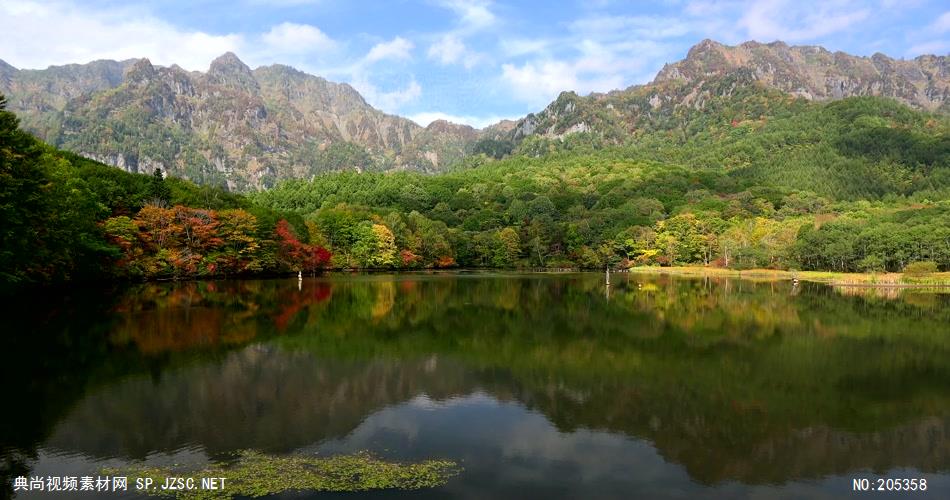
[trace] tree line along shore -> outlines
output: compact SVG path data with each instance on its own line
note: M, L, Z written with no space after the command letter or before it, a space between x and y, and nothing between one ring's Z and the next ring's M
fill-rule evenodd
M340 269L562 268L583 269L658 269L685 274L684 266L701 266L705 273L759 275L869 285L945 284L950 270L950 143L947 117L915 111L888 99L853 98L831 103L793 104L764 118L740 104L705 117L701 131L685 137L662 131L639 137L636 143L607 146L588 133L557 139L531 137L498 158L475 153L445 173L433 175L410 172L365 173L339 172L282 182L268 191L240 194L163 175L132 174L47 145L20 128L15 114L0 110L0 282L5 288L85 280L135 280L246 276Z

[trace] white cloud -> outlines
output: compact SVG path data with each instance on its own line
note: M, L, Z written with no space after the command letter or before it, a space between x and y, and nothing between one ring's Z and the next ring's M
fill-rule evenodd
M500 79L502 91L510 92L519 100L537 106L545 105L561 91L572 90L580 94L609 91L648 81L664 62L668 62L676 53L679 44L675 39L710 30L716 21L712 19L698 19L634 15L624 16L612 16L597 14L577 19L567 25L567 30L561 37L547 38L504 38L499 43L500 52L510 58L530 56L526 62L503 64ZM694 2L693 9L700 8Z
M915 57L921 55L944 55L950 52L950 41L942 40L937 40L935 41L931 41L919 43L914 45L908 49L907 54L908 56Z
M521 66L506 63L502 67L502 79L510 84L514 93L524 100L536 103L543 103L550 100L551 95L563 90L572 90L577 88L578 78L575 70L570 64L560 61L549 60L540 62L528 62Z
M591 92L602 92L624 87L624 76L617 72L592 72L594 63L581 59L575 62L548 60L528 62L523 65L503 64L501 78L504 86L510 90L516 98L533 105L542 106L548 103L561 92L572 90L580 94L587 94Z
M422 88L413 77L404 88L388 91L382 90L374 84L363 74L357 74L352 79L351 84L371 105L383 111L390 113L396 113L402 106L415 101L421 96Z
M902 10L919 7L925 4L929 0L881 0L880 3L881 7L887 9L893 9L898 8Z
M428 57L444 65L460 63L469 69L489 58L485 55L470 49L465 45L465 39L496 24L497 19L490 9L490 2L483 0L440 0L438 4L454 12L458 17L458 24L452 29L441 34L430 46L427 52Z
M944 39L940 39L945 33L950 32L950 10L939 16L922 30L915 33L911 38L915 43L906 51L906 55L913 57L921 55L944 55L950 52L950 40Z
M41 2L25 0L6 0L0 3L0 15L5 27L0 32L0 45L3 49L3 57L14 66L25 68L44 68L48 66L90 61L97 59L114 59L119 60L148 57L155 63L164 65L177 64L189 70L205 70L213 58L227 51L239 52L245 44L245 38L239 34L214 35L198 31L180 29L140 11L129 8L114 8L104 12L80 7L68 2Z
M392 41L378 43L372 47L365 57L365 62L373 62L390 59L397 60L411 59L411 51L414 47L413 43L401 37L396 36Z
M302 54L314 52L326 52L336 50L338 44L319 29L310 25L285 22L275 26L260 37L267 52L283 54Z
M188 70L205 71L214 58L228 51L234 52L251 64L289 63L317 74L322 74L314 65L328 54L338 59L341 44L313 25L286 22L276 25L261 33L236 33L217 35L175 27L155 17L145 10L134 8L112 8L107 11L78 6L69 0L42 2L30 0L2 0L0 4L0 15L8 29L0 30L1 57L18 68L44 68L50 65L81 63L99 59L114 59L119 60L148 57L153 63L166 66L177 64ZM368 70L371 64L382 60L409 59L413 44L404 38L397 37L390 41L375 45L356 64L324 70L352 83L372 105L388 112L397 112L402 105L418 99L423 90L414 78L401 88L383 90L371 83L371 76L379 80L379 75Z
M861 8L849 1L831 0L815 5L793 3L788 0L769 0L751 4L739 21L739 25L746 29L749 38L761 41L781 40L790 42L807 41L842 31L869 17L870 9Z
M946 11L940 16L931 24L927 27L927 31L938 34L942 34L950 31L950 11Z
M580 19L571 23L570 27L572 31L583 33L587 36L598 36L621 34L628 39L642 38L653 39L677 37L683 36L693 31L693 27L682 19L647 16L597 16Z
M699 17L719 15L728 10L742 5L734 0L692 0L683 8L683 12L690 16Z
M443 120L458 124L463 124L471 126L477 129L480 129L507 119L515 120L521 117L482 116L484 117L464 115L455 115L439 112L423 112L414 114L408 116L409 119L422 126L427 126L437 120Z
M344 70L349 76L350 83L372 106L389 113L398 113L403 106L416 100L421 96L422 88L413 76L405 87L392 90L384 90L371 81L371 76L391 76L396 75L389 70L383 68L382 73L375 71L374 63L387 60L410 60L414 44L410 41L398 36L391 40L374 45L364 57L352 66Z
M460 63L466 68L469 69L486 59L485 55L470 50L466 46L458 37L453 34L446 34L441 37L429 47L427 54L429 58L435 60L444 65Z
M308 5L315 5L322 2L324 0L247 0L248 3L252 5L264 5L270 7L294 7Z
M671 48L664 44L648 40L613 42L601 42L589 39L575 40L569 49L570 54L557 58L544 55L520 65L510 63L502 65L501 84L521 101L538 106L546 104L562 91L571 90L583 95L593 92L603 92L624 88L637 83L645 83L654 74L647 69L655 70L654 65L661 64Z
M504 38L499 41L499 48L509 57L514 57L529 54L543 53L554 44L551 40L543 39L536 39L518 38L512 39Z
M83 63L98 59L124 60L147 57L155 64L167 66L176 64L188 70L204 71L215 57L229 51L236 53L253 65L278 62L302 65L307 58L319 57L337 50L339 44L315 26L287 22L277 25L262 33L234 33L217 35L175 27L140 9L132 8L114 8L107 11L99 11L64 1L50 3L27 0L0 1L0 16L11 28L0 31L0 45L3 49L2 57L15 66L25 68L44 68L51 65Z
M444 7L453 11L459 16L460 30L464 32L473 32L488 28L496 23L497 19L490 9L490 2L479 0L444 0L439 3Z
M428 52L428 56L433 59L437 60L443 64L451 64L457 62L466 52L466 47L456 36L449 34L442 37L430 46Z

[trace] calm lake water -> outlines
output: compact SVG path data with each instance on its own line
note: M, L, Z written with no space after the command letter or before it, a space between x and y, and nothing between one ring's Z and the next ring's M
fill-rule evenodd
M852 478L926 478L929 490L912 498L950 498L950 295L920 291L840 290L813 284L615 275L608 291L600 274L527 275L471 273L467 274L340 275L298 280L226 281L144 285L117 292L90 292L24 298L6 306L0 351L6 403L0 415L0 496L11 495L14 476L95 475L104 467L143 461L152 464L195 463L226 459L236 450L255 449L270 453L346 453L363 450L394 460L453 459L465 470L438 490L347 495L295 494L286 497L551 498L834 498L852 495ZM18 498L70 498L67 494L20 494Z

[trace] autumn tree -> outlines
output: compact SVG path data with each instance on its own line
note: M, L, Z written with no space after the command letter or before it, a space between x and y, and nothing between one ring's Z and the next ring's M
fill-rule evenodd
M247 272L260 271L263 267L258 255L261 245L255 235L258 230L256 217L245 210L240 209L224 210L218 212L218 235L223 242L220 258L222 272Z
M299 241L289 223L284 219L280 219L277 224L274 231L278 247L277 259L279 264L286 269L294 271L303 271L307 266L308 260L312 258L312 249L307 245Z
M397 249L394 236L388 227L382 224L373 224L372 227L376 242L376 250L370 262L375 267L390 267L396 265L397 261L396 253Z
M507 227L496 233L494 239L494 243L492 264L498 267L508 267L514 265L518 259L521 251L520 244L520 238L517 233L513 228Z

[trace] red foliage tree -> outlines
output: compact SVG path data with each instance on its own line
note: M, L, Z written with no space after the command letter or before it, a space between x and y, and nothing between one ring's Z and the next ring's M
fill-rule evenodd
M308 245L303 243L296 237L290 224L285 220L281 218L276 225L275 230L278 246L278 261L284 266L292 270L297 271L302 271L309 259Z
M332 254L324 247L308 245L299 241L290 225L286 220L282 219L277 224L275 230L278 243L278 261L287 268L296 271L308 270L315 271L324 267L329 263Z
M313 271L324 268L329 263L332 256L330 252L326 248L319 246L311 246L311 258L309 264L309 269Z

